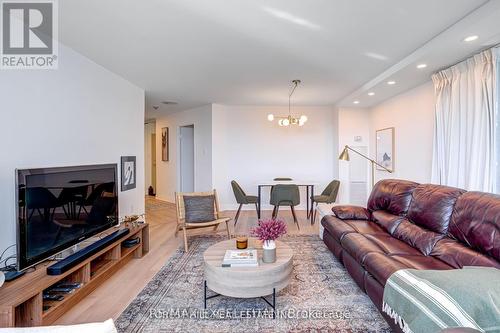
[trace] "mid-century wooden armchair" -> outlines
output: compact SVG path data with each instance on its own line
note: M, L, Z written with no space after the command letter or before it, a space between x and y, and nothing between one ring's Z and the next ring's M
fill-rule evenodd
M194 229L212 227L214 232L218 230L219 224L226 223L227 234L228 238L231 238L228 223L231 219L231 218L221 216L219 207L219 203L216 190L203 192L184 193L176 192L175 196L177 213L177 225L175 235L177 237L179 231L183 230L184 243L185 251L188 252L187 229ZM185 195L187 197L202 197L213 196L214 212L214 219L212 220L200 222L186 222L186 207L184 199Z

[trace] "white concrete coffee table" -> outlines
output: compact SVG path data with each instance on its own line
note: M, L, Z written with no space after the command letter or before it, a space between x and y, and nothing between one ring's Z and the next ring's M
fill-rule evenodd
M275 263L262 263L262 247L259 241L249 237L249 249L257 249L258 253L259 263L259 267L222 267L222 261L225 254L226 250L236 250L236 239L226 240L213 245L206 250L204 254L205 270L204 303L205 307L208 299L221 295L239 298L251 298L262 297L274 310L276 306L276 293L286 287L291 280L293 269L293 251L289 246L282 242L276 240L277 250L277 259ZM273 303L269 302L264 296L273 295ZM207 288L216 293L215 295L207 296Z

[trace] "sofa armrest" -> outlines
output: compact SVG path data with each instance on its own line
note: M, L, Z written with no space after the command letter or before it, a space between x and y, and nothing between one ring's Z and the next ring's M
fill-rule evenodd
M371 214L366 208L358 206L341 205L339 206L333 206L332 211L336 217L342 220L371 220Z

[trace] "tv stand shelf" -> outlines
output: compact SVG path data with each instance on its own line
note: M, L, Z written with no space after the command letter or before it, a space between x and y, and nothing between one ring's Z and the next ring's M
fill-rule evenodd
M10 282L6 282L0 289L0 327L23 327L49 325L96 288L132 258L140 258L149 251L149 225L145 223L137 226L128 226L130 232L67 271L60 275L51 276L46 273L47 267L54 263L53 261L45 262L36 266L36 270ZM70 293L62 294L65 298L60 301L43 300L43 292L62 282L81 283L81 286ZM124 240L138 238L142 241L129 249L121 245ZM113 228L110 232L118 230L120 228Z

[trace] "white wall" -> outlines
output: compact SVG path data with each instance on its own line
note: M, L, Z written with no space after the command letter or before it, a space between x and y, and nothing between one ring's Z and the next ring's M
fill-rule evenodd
M6 70L0 72L0 122L2 126L0 133L1 160L0 169L0 251L16 242L15 200L15 168L46 167L109 163L120 163L120 155L135 155L137 159L137 188L119 194L119 216L144 212L144 142L144 91L65 46L59 45L59 70Z
M392 178L412 180L421 183L427 183L431 181L433 134L434 128L434 110L435 104L434 89L432 83L428 82L409 91L390 99L370 110L370 147L371 155L375 156L375 130L390 127L395 127L395 172L391 174L383 171L376 171L376 181L381 179Z
M194 125L195 167L195 191L204 191L212 189L212 105L208 105L196 108L174 113L163 116L156 119L156 125L157 141L156 146L157 166L157 198L171 202L175 201L174 193L180 189L178 156L179 146L179 129L181 126ZM170 145L170 160L167 162L161 160L161 135L163 127L169 127Z
M295 179L316 181L320 184L315 188L316 193L321 192L329 181L336 177L337 166L334 157L337 153L335 134L336 127L334 109L330 107L293 107L293 113L298 115L305 114L309 119L305 126L283 128L278 126L276 121L271 123L267 119L267 114L283 115L288 114L288 107L225 105L214 104L212 118L213 134L212 138L213 146L213 183L219 194L222 209L233 209L237 207L230 184L231 180L237 180L248 194L257 195L257 182L264 180L269 180L279 176L289 176ZM263 209L269 209L268 188L263 198ZM305 207L305 196L302 196L302 207ZM245 209L255 209L249 206Z

